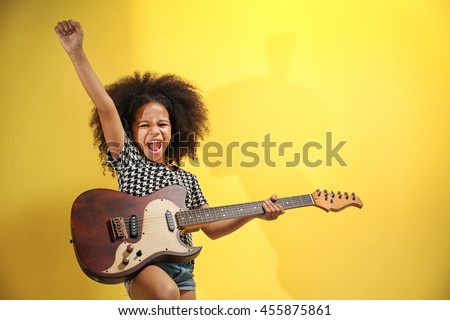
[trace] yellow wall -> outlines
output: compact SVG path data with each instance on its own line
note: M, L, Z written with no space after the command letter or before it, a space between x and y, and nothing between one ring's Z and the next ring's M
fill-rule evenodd
M86 50L101 79L106 83L137 70L178 73L199 85L210 108L212 132L208 140L220 142L224 149L232 143L258 142L259 164L249 169L238 165L253 160L233 148L228 156L207 159L222 162L217 168L187 166L198 175L211 206L263 199L272 193L285 196L309 193L318 188L358 192L365 204L363 209L350 208L338 214L327 214L316 208L291 210L276 222L255 221L232 235L213 242L200 233L195 234L197 244L205 246L196 266L199 299L450 299L450 205L446 198L448 189L450 74L450 6L448 1L350 1L225 1L96 1L81 3L62 1L21 1L3 1L0 7L2 49L0 53L1 78L0 95L1 148L0 243L0 299L127 299L122 286L97 285L80 271L70 244L69 216L72 202L79 193L97 187L117 188L114 179L102 175L87 122L91 105L52 29L56 21L73 17L84 23ZM324 160L318 167L284 165L309 142L318 142L325 148L311 151L310 160ZM261 143L268 133L274 143L293 142L283 157L274 147L270 156L276 167L266 165ZM346 141L339 153L347 165L325 163L326 132L332 132L333 146Z

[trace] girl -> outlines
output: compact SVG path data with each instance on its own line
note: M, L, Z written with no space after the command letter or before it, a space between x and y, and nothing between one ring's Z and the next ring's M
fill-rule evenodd
M181 159L187 157L196 160L197 141L208 132L207 119L207 110L196 87L174 75L157 76L147 72L143 75L136 73L132 76L124 78L105 88L99 80L91 66L83 49L83 31L79 22L69 20L58 22L54 29L73 64L81 82L95 106L90 124L94 131L94 140L100 150L100 156L105 166L117 177L120 191L136 196L144 196L170 185L179 184L187 189L186 205L187 209L206 208L208 205L195 176L179 167ZM143 269L135 278L125 283L129 296L133 299L196 299L193 275L194 262L178 263L171 262L152 264ZM222 221L214 222L201 229L211 240L224 236L240 228L255 217L245 217ZM265 213L257 217L267 220L274 220L285 211L283 207L275 203L277 198L274 194L269 200L264 201L262 205ZM192 237L187 233L182 240L192 246Z

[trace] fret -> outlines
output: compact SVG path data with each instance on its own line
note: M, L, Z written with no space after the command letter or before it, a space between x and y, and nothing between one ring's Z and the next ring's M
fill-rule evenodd
M185 211L181 211L175 214L175 218L180 229L189 226L201 225L216 221L226 220L239 217L252 216L265 213L262 207L262 201L261 201L229 205L209 208L204 208ZM314 205L314 201L311 194L307 194L307 195L278 198L277 203L281 204L286 209L290 209Z
M286 209L288 209L306 206L314 205L314 201L311 195L307 195L290 197L286 198L282 198L277 201L279 203Z

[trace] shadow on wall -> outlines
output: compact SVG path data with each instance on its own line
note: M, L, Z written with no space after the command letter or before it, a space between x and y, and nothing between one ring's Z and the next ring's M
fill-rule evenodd
M330 113L329 107L314 91L289 79L292 60L297 47L296 34L279 34L268 41L267 50L269 61L269 72L267 76L251 78L245 81L237 81L210 91L206 98L207 103L211 109L211 121L212 133L209 138L223 146L225 159L210 172L219 175L238 175L250 199L255 200L275 192L281 197L311 193L317 188L302 173L306 168L302 160L298 164L294 159L294 153L301 153L302 145L312 137L322 136L331 128L333 116L324 117L320 115ZM301 272L303 260L296 257L304 244L304 229L311 228L294 211L289 211L275 223L262 223L262 227L277 255L279 264L278 277L281 285L292 298L297 299L302 295L302 284L310 275ZM233 143L236 148L227 154L225 147ZM286 142L291 143L284 151L279 146ZM246 141L254 144L245 145Z

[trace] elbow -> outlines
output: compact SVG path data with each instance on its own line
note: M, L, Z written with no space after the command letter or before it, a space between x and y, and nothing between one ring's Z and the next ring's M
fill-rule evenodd
M216 240L220 238L222 236L216 235L206 235L212 240Z
M202 229L203 232L209 239L214 240L218 239L222 236L219 233L214 230L211 230L211 228L205 227L203 228Z
M107 95L96 99L96 101L94 101L94 103L99 114L104 115L106 115L117 112L117 110L113 101L111 97Z

